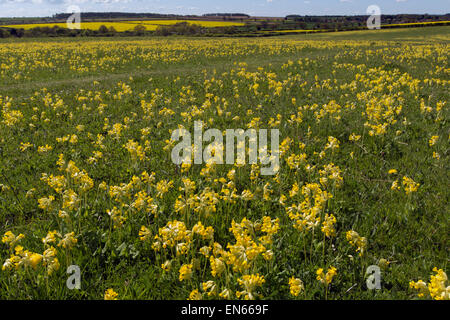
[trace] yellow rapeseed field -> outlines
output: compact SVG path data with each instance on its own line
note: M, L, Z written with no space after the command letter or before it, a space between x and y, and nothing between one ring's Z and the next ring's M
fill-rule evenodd
M186 22L192 24L196 24L206 28L213 27L236 26L246 25L243 23L238 22L216 21L187 20L186 20L144 20L140 21L131 21L109 22L81 22L81 29L98 30L100 26L104 25L109 28L112 27L117 31L121 32L125 31L129 31L134 29L136 25L143 25L148 31L156 30L157 27L161 25L172 25L177 23ZM41 23L39 24L23 24L7 25L3 25L0 27L17 28L22 28L26 30L31 29L37 27L50 27L57 26L63 28L67 27L67 23Z

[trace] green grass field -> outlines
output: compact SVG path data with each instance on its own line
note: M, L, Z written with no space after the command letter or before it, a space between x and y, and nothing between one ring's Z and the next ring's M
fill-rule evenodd
M303 35L304 39L319 40L341 40L364 41L401 41L402 43L407 42L439 42L444 43L450 41L449 29L448 26L437 27L432 27L429 30L428 27L416 28L383 29L377 30L350 31L330 33L310 34Z
M165 38L1 40L0 48L0 235L4 237L0 243L0 299L103 299L107 289L113 289L120 299L220 299L224 298L289 299L418 299L417 290L410 288L410 281L429 281L435 267L446 272L449 253L449 111L449 27L420 28L297 35L279 37L239 39ZM181 125L192 133L194 122L202 120L206 129L279 129L281 146L280 169L276 176L260 176L260 166L216 165L177 166L171 162L171 132ZM381 290L367 289L365 269L372 264L381 267ZM422 299L449 297L446 281L434 281ZM81 268L81 290L69 290L66 284L70 264ZM329 282L318 280L317 270L336 268L337 273ZM304 285L297 296L290 279L300 279ZM349 230L359 233L349 241Z

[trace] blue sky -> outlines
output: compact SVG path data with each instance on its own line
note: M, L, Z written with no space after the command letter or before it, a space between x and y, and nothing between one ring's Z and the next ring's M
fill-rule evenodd
M418 13L441 14L450 12L450 0L0 0L0 17L43 16L49 16L55 13L66 12L69 5L77 5L83 11L150 12L180 14L199 14L218 12L241 12L256 16L284 16L288 14L313 15L341 15L366 14L366 10L369 5L379 5L383 14L410 13Z

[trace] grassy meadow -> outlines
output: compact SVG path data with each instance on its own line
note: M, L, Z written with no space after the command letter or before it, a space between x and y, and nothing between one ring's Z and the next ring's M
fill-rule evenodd
M446 276L449 254L449 79L449 27L417 28L313 34L263 38L186 38L4 39L0 44L0 299L391 299L449 299L450 293ZM280 169L275 176L260 175L261 165L174 165L170 156L175 143L171 138L172 131L182 126L192 133L195 121L203 121L204 129L280 129ZM81 271L81 290L69 290L66 285L68 266L77 264ZM373 264L381 269L381 290L368 289L366 269Z

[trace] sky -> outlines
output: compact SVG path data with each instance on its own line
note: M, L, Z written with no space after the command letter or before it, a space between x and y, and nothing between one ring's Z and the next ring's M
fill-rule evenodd
M27 17L50 16L56 13L68 12L69 7L75 5L79 7L82 12L143 12L177 14L188 14L201 15L206 13L227 12L233 12L246 13L253 16L285 16L289 14L310 15L357 15L366 14L367 8L371 5L377 5L381 10L381 14L418 13L439 14L450 13L450 0L0 0L0 17Z

